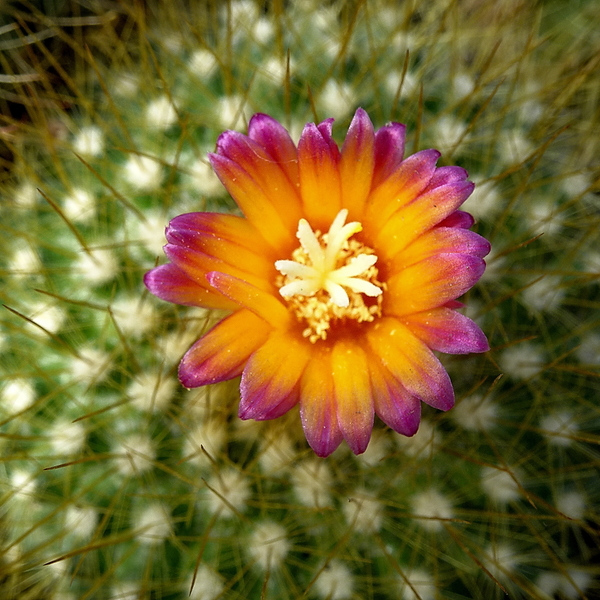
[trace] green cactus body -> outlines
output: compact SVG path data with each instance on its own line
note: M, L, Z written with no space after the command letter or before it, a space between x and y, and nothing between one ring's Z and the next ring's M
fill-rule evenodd
M7 13L0 40L10 52L0 60L3 88L3 147L0 215L1 273L0 368L0 597L10 599L279 599L397 599L592 598L598 595L599 408L598 193L598 17L591 1L569 10L550 1L534 8L523 2L365 2L235 2L103 6L83 14ZM192 211L232 212L235 207L205 159L224 129L244 131L253 112L269 113L290 129L296 141L305 122L335 116L341 132L357 106L365 107L378 127L392 120L407 124L409 149L440 148L443 163L464 166L478 186L464 207L477 218L476 230L493 242L485 276L468 297L468 312L487 333L493 350L484 355L443 359L456 388L457 405L446 414L426 408L418 434L407 439L377 422L368 450L358 457L342 446L325 460L316 457L305 442L297 411L271 422L239 421L237 381L186 391L177 380L177 364L188 347L223 316L213 311L169 305L147 294L141 276L163 260L164 228L173 216Z

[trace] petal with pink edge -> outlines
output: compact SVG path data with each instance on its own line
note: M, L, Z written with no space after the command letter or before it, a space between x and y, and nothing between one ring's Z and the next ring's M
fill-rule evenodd
M405 144L406 126L402 124L393 122L386 125L378 130L375 135L374 151L375 155L375 162L372 186L375 188L392 174L398 167L402 161L405 148Z
M421 413L421 401L407 391L400 381L394 378L387 368L372 359L369 362L370 377L376 415L393 430L405 436L413 436L419 428Z
M296 336L280 332L273 332L264 344L251 355L243 372L240 386L241 398L238 415L242 419L266 420L276 418L286 413L299 401L299 380L310 358L310 349L305 340L299 341Z
M413 155L402 161L395 171L379 185L371 191L365 208L365 212L362 223L370 238L376 240L381 229L394 213L399 209L408 205L427 187L435 170L435 165L440 155L437 150L424 150Z
M265 342L271 330L267 323L248 310L239 310L219 323L192 346L184 356L179 367L179 379L186 388L193 388L230 379L240 374L249 356Z
M371 188L374 165L374 132L372 124L367 114L363 109L359 108L352 121L342 148L340 166L342 197L343 206L349 210L349 221L361 218L364 205Z
M239 248L235 252L235 246L231 247L228 253L221 258L206 254L189 247L171 244L167 244L164 248L165 255L191 279L203 285L207 283L206 274L213 271L219 271L242 279L255 286L268 291L272 289L273 267L261 258L245 252Z
M466 305L463 303L459 301L455 300L451 300L445 303L441 306L452 309L460 309L465 307Z
M406 248L397 254L391 262L389 276L393 275L400 270L433 256L440 254L462 254L476 256L482 258L488 254L491 248L490 243L480 235L466 229L457 229L449 227L435 227L417 238Z
M300 138L298 146L300 188L305 217L314 229L327 230L342 207L341 187L339 167L340 155L337 147L331 137L331 123L327 121L318 125L311 123L306 125Z
M301 388L300 413L303 429L308 443L318 456L325 457L331 454L341 443L343 436L338 424L336 400L332 372L331 353L327 347L320 351L315 348L312 358L307 365L300 382Z
M334 344L331 357L332 363L332 371L337 408L338 423L344 437L352 451L356 454L360 454L365 451L369 442L373 425L374 411L370 385L368 363L367 356L360 346L347 340L340 340Z
M186 213L178 216L171 220L166 230L166 238L169 243L191 248L213 256L225 256L232 251L237 253L241 251L252 255L254 260L260 258L267 262L273 262L277 258L268 256L270 249L253 226L246 219L232 215L213 213Z
M256 229L268 245L276 251L287 250L291 252L296 242L295 231L287 225L287 219L281 217L281 207L275 205L280 199L272 196L272 189L268 193L260 185L258 181L233 160L218 154L209 154L209 159L215 172L248 220Z
M482 353L489 350L489 344L481 329L469 318L451 309L443 307L434 310L408 315L398 319L403 323L420 339L434 350L450 354Z
M301 216L301 204L297 181L292 182L276 160L258 143L249 137L234 131L227 131L219 137L217 144L217 154L231 160L244 170L260 187L264 191L273 207L277 210L281 219L285 225L294 229Z
M230 310L235 310L238 306L222 295L206 289L191 279L181 270L173 264L166 264L155 268L145 274L144 282L149 291L154 295L166 301L181 305Z
M297 186L299 179L297 149L286 129L277 121L271 117L261 113L257 113L250 120L248 128L248 137L261 145L264 149L286 174L292 185Z
M439 254L412 265L390 277L387 283L388 287L384 299L383 311L387 314L392 314L396 316L402 316L438 307L460 296L470 289L480 278L485 269L485 263L483 259L474 256L461 254Z
M455 166L444 166L436 169L425 191L426 192L441 186L460 181L466 181L468 177L467 171L461 167Z
M385 317L376 321L367 333L368 341L371 349L393 376L400 381L409 393L435 408L442 410L449 410L454 405L454 393L450 379L440 362L426 345L420 340L403 324L397 319Z
M374 243L379 248L383 248L381 254L390 259L427 230L437 225L460 206L471 193L474 186L471 182L454 182L433 189L424 193L412 202L398 210L384 222L380 220L378 230Z
M437 225L436 227L447 227L462 228L467 229L471 227L475 222L475 220L470 213L459 210L456 210Z

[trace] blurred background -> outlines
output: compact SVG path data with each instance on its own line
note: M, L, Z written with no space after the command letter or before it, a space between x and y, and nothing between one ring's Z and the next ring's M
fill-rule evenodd
M0 597L9 600L259 599L392 600L599 599L600 403L600 14L595 0L318 1L67 1L0 2L0 376ZM305 122L335 117L334 135L340 141L357 106L366 108L377 128L392 120L407 124L407 153L433 146L443 153L439 164L463 165L478 188L464 206L477 218L476 230L493 242L485 276L466 298L467 310L489 336L492 350L483 356L443 357L457 390L457 406L447 413L426 409L420 430L412 439L400 436L377 422L367 453L355 458L344 445L327 459L317 459L305 442L297 412L273 422L241 422L236 415L239 394L236 381L188 391L177 382L176 367L186 348L223 315L165 304L146 293L142 274L163 260L164 229L170 218L187 211L233 211L234 205L208 166L206 155L224 128L244 131L253 112L265 112L280 120L297 140Z

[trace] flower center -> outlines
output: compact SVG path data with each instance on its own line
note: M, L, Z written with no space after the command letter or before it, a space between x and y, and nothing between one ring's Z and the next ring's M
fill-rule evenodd
M370 322L381 315L382 295L386 285L378 281L377 258L373 250L351 237L363 229L359 222L345 223L348 213L346 208L338 213L326 234L313 230L305 218L299 221L297 236L301 244L292 254L292 260L279 260L275 262L276 269L281 273L276 282L280 293L301 322L307 324L302 334L313 343L320 339L325 340L333 323L340 321Z

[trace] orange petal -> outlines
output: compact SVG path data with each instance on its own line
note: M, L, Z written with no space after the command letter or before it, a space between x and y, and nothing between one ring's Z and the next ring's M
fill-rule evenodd
M318 456L325 457L332 453L341 443L343 436L338 424L337 411L332 373L331 353L328 347L317 349L316 344L312 358L308 363L301 379L301 389L300 412L303 429L309 444Z
M432 256L443 253L453 253L477 256L482 258L490 252L490 244L486 239L474 232L468 230L448 227L435 227L417 238L407 247L398 253L391 262L389 272L390 277L400 270L417 263Z
M340 155L337 146L331 136L331 128L332 120L330 119L318 125L310 123L305 126L298 145L300 187L305 217L315 230L327 231L331 223L342 207L341 186L339 168Z
M341 151L340 172L343 207L349 209L349 220L361 220L363 208L371 188L375 160L374 153L374 132L372 124L367 114L363 109L359 108L354 116Z
M442 221L459 207L472 192L474 185L467 181L456 181L435 188L422 194L412 202L400 208L385 221L379 219L374 243L383 259L391 259L419 236Z
M412 265L390 277L387 282L388 288L384 294L383 313L398 316L402 316L438 307L462 295L474 285L482 275L485 268L484 260L475 256L460 254L439 254Z
M271 329L266 322L247 310L239 310L219 323L192 346L184 356L179 367L179 379L185 387L192 388L223 381L238 376L241 372L249 356L261 345L265 342Z
M232 131L227 131L220 136L217 143L217 154L230 159L245 171L253 181L257 183L267 196L271 204L278 213L285 226L294 230L301 216L301 203L299 191L298 179L292 182L277 160L258 142L240 133ZM285 155L291 154L288 150Z
M406 389L410 393L429 405L442 410L447 410L454 405L454 394L450 378L439 361L428 347L420 340L403 324L397 319L385 317L377 320L367 331L368 342L372 350L382 363L390 372Z
M211 213L189 213L173 218L166 229L166 236L169 243L165 247L165 253L188 277L204 288L210 288L205 275L211 271L220 271L248 281L261 289L272 290L272 281L275 276L274 259L270 254L269 248L255 228L245 219L231 215L222 215Z
M277 121L268 115L257 113L250 120L248 127L248 137L260 144L271 157L280 167L286 174L291 184L297 188L299 181L298 159L297 150L295 145L286 129Z
M343 435L354 454L360 454L365 451L369 442L373 426L374 410L369 377L368 361L365 353L358 344L343 340L339 340L334 344L331 357L338 422Z
M435 165L441 153L435 150L425 150L412 155L401 162L393 173L379 185L372 190L367 201L364 218L362 222L368 236L372 239L376 239L379 231L395 211L413 201L428 185L435 170Z
M268 254L269 248L256 229L244 218L228 214L196 212L179 215L171 220L166 230L167 241L174 244L189 246L214 256L220 255L220 244L224 242L225 246L233 244L249 252L260 255ZM278 258L274 256L273 261Z
M203 286L192 280L181 270L173 264L165 264L149 271L144 277L144 283L152 294L163 300L177 304L217 309L233 310L237 309L237 305L221 295L208 289L208 282Z
M207 274L207 279L210 285L237 304L249 310L269 323L275 328L282 329L287 329L291 323L291 316L284 304L272 294L256 287L245 281L224 273L214 271Z
M216 257L203 253L192 248L171 244L167 244L164 248L166 256L191 279L202 285L207 285L206 275L210 272L217 271L239 278L265 291L274 291L272 282L275 276L274 264L269 263L263 258L247 252L238 246L229 245L228 252Z
M281 209L273 204L282 199L274 195L271 189L264 190L255 179L237 163L226 157L216 154L209 154L209 159L216 173L228 191L248 220L259 232L265 241L276 251L286 253L290 252L296 247L295 228L290 228L286 223L287 219L282 218Z
M284 414L298 402L299 396L298 382L310 357L310 349L306 340L298 340L295 336L284 332L274 331L263 345L251 355L243 372L240 386L241 398L239 409L239 418L263 420L276 418Z

